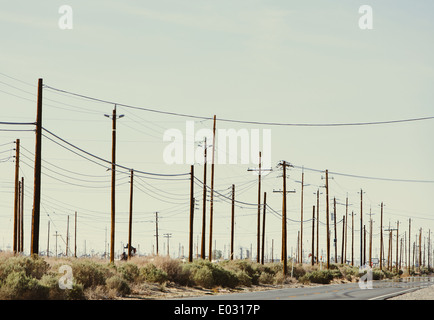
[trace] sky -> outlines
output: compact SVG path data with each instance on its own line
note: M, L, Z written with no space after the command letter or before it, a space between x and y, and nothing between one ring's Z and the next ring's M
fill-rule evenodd
M323 126L319 124L349 124L433 117L434 44L432 40L434 28L434 4L429 1L370 1L207 1L76 1L68 3L50 0L39 3L23 1L5 3L0 14L1 46L0 81L1 121L35 122L37 81L43 78L43 127L72 144L104 159L111 160L111 121L103 114L111 114L116 102L117 113L125 115L117 123L117 164L140 171L163 174L190 173L190 163L168 164L162 156L171 143L163 140L164 132L176 129L187 139L187 121L194 121L195 134L200 129L212 130L212 116L217 115L217 129L247 130L250 138L258 128L262 138L265 129L271 132L270 160L274 170L263 177L261 192L267 192L267 202L271 208L266 217L266 247L269 255L274 240L274 257L280 257L282 194L274 191L282 190L282 172L276 165L283 159L294 165L287 173L288 188L297 192L288 195L288 253L295 249L301 218L301 176L304 171L303 213L303 247L310 248L312 206L316 204L316 191L320 188L320 247L325 245L325 169L330 171L329 199L337 198L338 230L342 228L346 196L357 223L360 216L360 191L363 190L363 217L366 222L371 211L374 222L373 240L379 243L380 203L385 202L383 224L394 226L400 220L400 238L408 228L408 219L412 218L412 236L422 227L425 238L434 225L431 202L434 184L433 119L407 122L367 125ZM45 252L50 221L50 250L54 253L55 231L59 233L58 250L65 251L67 215L73 240L73 215L77 210L77 249L79 253L101 253L110 239L110 173L108 163L90 161L64 148L65 144L45 131L43 141L42 197L40 248ZM155 247L155 211L159 214L160 253L168 241L163 235L170 234L170 253L177 256L180 246L187 256L190 184L188 176L179 176L177 181L149 179L149 175L136 176L134 182L133 246L138 244L140 253L149 254ZM250 155L250 163L243 164L239 154L237 164L215 164L215 177L214 234L215 246L227 254L230 240L230 187L235 183L238 203L236 210L236 254L251 248L256 255L257 175L247 169L257 168L258 159ZM10 250L12 242L14 167L14 140L21 139L20 176L25 178L24 251L29 253L33 192L34 132L0 131L0 250ZM129 178L124 169L117 173L115 250L120 253L128 238ZM201 235L203 163L196 163L195 197L197 201L194 223L195 247ZM59 22L64 16L58 9L67 3L72 9L72 29L60 29ZM361 5L372 7L372 29L360 29ZM50 87L110 102L106 103L66 94ZM198 118L146 111L142 108L194 116ZM262 124L227 122L218 119L228 119L257 122ZM354 227L357 248L360 225ZM14 126L1 125L2 130L18 129ZM206 237L208 246L209 227L207 215ZM178 144L186 151L185 139ZM212 174L208 165L208 186ZM296 125L269 125L276 122Z

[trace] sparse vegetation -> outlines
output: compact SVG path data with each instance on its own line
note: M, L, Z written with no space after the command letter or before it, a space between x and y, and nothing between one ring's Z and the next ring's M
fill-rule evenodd
M168 286L184 286L210 289L223 288L230 289L266 285L280 285L292 283L301 285L318 284L328 284L335 281L342 282L354 282L364 275L358 268L339 264L332 265L330 269L321 269L318 265L314 266L288 263L288 275L284 277L282 263L275 263L261 264L247 260L222 261L218 263L211 262L207 260L195 260L191 263L163 256L143 257L136 257L129 261L117 261L113 265L104 260L93 259L53 258L15 256L3 252L0 256L0 299L45 299L58 300L89 299L115 299L132 294L139 294L148 286L154 285L160 292L164 292ZM71 266L73 276L72 289L60 289L59 280L63 275L58 269L65 264ZM373 268L373 280L409 276L408 272L393 272Z

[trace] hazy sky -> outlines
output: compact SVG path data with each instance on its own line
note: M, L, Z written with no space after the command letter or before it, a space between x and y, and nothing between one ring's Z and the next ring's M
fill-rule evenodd
M314 124L374 122L433 116L434 44L434 4L430 1L376 1L360 3L356 1L171 1L76 1L10 2L3 4L0 14L1 51L0 76L1 121L35 121L37 78L48 86L127 105L192 115L252 121ZM343 204L347 195L357 223L354 231L359 232L360 188L364 191L364 213L374 213L374 239L379 239L379 203L385 202L384 224L400 222L400 231L408 230L408 218L413 218L412 235L422 226L426 237L429 228L434 229L431 199L434 189L433 120L364 126L309 127L256 125L216 122L219 129L270 129L272 138L271 156L274 167L281 159L305 168L304 219L310 219L318 186L324 185L323 174L309 168L366 177L431 181L431 183L372 180L331 174L330 198L336 197ZM51 223L51 234L57 231L65 236L67 216L78 210L78 249L104 251L105 229L110 233L110 172L43 138L44 172L43 176L40 249L46 249L48 219ZM163 162L164 131L175 128L185 133L186 120L195 120L195 129L212 129L212 121L152 113L118 106L118 113L126 115L118 123L117 162L129 168L156 173L189 173L188 164L170 166ZM138 178L135 193L135 219L133 241L144 252L151 252L155 230L155 211L160 211L160 234L171 233L170 248L177 253L179 242L187 252L189 181L166 181ZM111 156L111 121L103 116L112 112L113 104L96 103L44 89L44 127L73 144L108 160ZM12 144L1 146L0 181L0 248L5 249L12 243L14 162ZM238 200L257 203L257 177L246 169L257 166L257 159L252 159L250 164L216 165L216 188L228 196L232 183L236 184ZM0 132L0 146L20 138L23 146L21 172L26 181L25 216L25 250L29 251L33 180L34 134L30 132ZM264 179L262 190L267 192L267 201L277 213L269 213L267 220L267 242L270 249L272 238L280 244L281 195L272 191L282 188L281 172L277 168ZM127 241L129 187L127 174L118 173L116 251ZM237 208L237 244L246 248L256 241L256 207ZM230 204L220 199L215 205L215 239L220 250L229 244ZM288 195L288 218L300 221L301 168L289 170L288 186L298 192ZM69 4L73 11L73 30L59 29L59 6ZM359 29L359 6L370 5L373 11L373 30ZM195 242L200 232L203 193L197 184L195 194L198 200L195 221ZM289 221L289 246L295 245L299 223ZM196 177L203 179L203 165L195 165ZM325 198L322 194L320 207L323 220ZM338 222L346 209L338 205ZM306 233L310 234L310 220L304 223ZM305 236L304 246L309 248L310 238Z

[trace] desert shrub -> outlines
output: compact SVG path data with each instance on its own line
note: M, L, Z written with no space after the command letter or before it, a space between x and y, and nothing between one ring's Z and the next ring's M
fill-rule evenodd
M215 286L229 287L232 288L238 285L239 281L236 275L233 271L225 269L217 264L214 264L206 260L197 260L193 262L186 264L183 269L190 274L190 281L197 285L202 286L206 288L211 288Z
M117 271L122 277L122 278L128 282L133 282L137 281L140 275L140 273L139 269L137 265L132 263L125 263L118 266Z
M274 282L274 275L270 273L264 272L263 274L262 272L259 278L259 283L262 284L273 284Z
M131 290L126 280L121 277L117 275L111 277L106 280L106 284L107 288L115 291L117 296L123 296L128 294L132 291Z
M226 261L222 261L221 266L225 269L234 272L238 278L240 282L239 284L242 285L250 286L253 284L257 284L259 279L260 273L254 263L248 260L230 260Z
M212 271L211 269L204 267L203 268L199 268L192 271L192 279L195 284L202 287L207 288L212 288L214 285L214 281Z
M148 263L139 269L141 279L148 282L163 283L167 281L168 281L168 276L166 272L161 269L156 267L153 263Z
M188 270L184 269L181 262L178 260L167 257L162 256L158 256L153 259L152 263L158 268L164 271L167 275L168 280L182 285L188 285L189 281L190 274L189 274Z
M293 277L297 279L301 278L302 277L306 274L306 271L301 264L296 264L292 265L291 263L288 263L288 273L292 273Z
M99 263L89 260L76 260L72 265L73 277L77 283L81 283L85 289L91 287L100 285L104 285L107 278L111 277L115 272L107 265Z
M61 289L58 282L61 275L56 275L52 273L48 273L41 278L40 282L43 286L47 287L49 291L47 299L52 300L81 300L85 299L83 285L79 284L74 281L71 289Z
M246 286L251 286L252 284L252 277L248 275L246 271L240 270L236 273L237 280L238 278L239 285Z
M49 270L49 265L41 258L35 255L31 257L18 256L6 258L2 258L0 261L0 280L5 280L8 275L13 272L19 272L24 271L25 275L32 278L41 279L44 274Z
M329 284L333 278L334 278L341 275L340 271L338 270L318 270L308 273L307 272L304 276L300 277L299 281L303 283L308 283L308 282L312 283L325 284Z
M46 287L40 284L38 280L29 276L28 277L24 271L12 271L6 278L3 282L0 289L0 297L3 299L22 300L44 300L48 298L49 294L49 289Z

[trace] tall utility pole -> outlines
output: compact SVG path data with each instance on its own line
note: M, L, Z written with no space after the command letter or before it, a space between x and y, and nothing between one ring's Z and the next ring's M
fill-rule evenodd
M18 181L18 189L17 198L18 203L17 214L17 222L16 224L17 228L16 233L17 231L17 252L21 252L20 247L21 249L21 223L22 219L21 214L21 181Z
M230 260L233 260L234 256L234 227L235 209L235 186L236 185L232 184L232 195L231 214L231 243Z
M301 223L300 230L300 247L299 245L300 252L299 256L300 258L300 262L303 263L303 201L304 183L304 171L302 171L301 191L301 213L300 211L301 216L300 223Z
M20 139L17 139L15 143L16 143L16 149L15 147L16 152L15 159L15 180L14 203L14 218L13 229L14 227L13 234L13 251L16 255L19 251L19 241L20 237L19 232L19 211L20 201L19 192L20 194L19 185L19 168L20 146Z
M326 224L327 244L327 269L331 268L330 267L330 247L329 222L329 195L328 176L328 171L327 169L325 173L326 179Z
M49 248L50 232L50 221L48 221L48 227L47 242L47 252L46 256L49 257Z
M419 271L420 273L422 260L421 251L422 253L421 248L421 242L422 232L422 228L420 228L419 239Z
M383 202L381 202L381 209L380 226L380 262L379 260L380 272L382 269L383 251Z
M206 222L206 203L207 189L206 185L207 171L207 140L205 136L204 141L204 168L203 189L203 204L202 225L201 246L201 259L205 259L205 242Z
M428 271L430 268L430 262L431 252L430 254L431 248L430 233L431 233L429 228L428 237L428 250L427 265Z
M261 264L264 264L264 260L265 242L265 230L266 212L266 197L267 193L265 191L264 194L263 211L263 215L262 232L262 243L261 260Z
M35 150L34 181L33 209L32 216L32 222L31 243L30 254L32 255L34 254L39 255L39 240L40 218L40 207L41 185L41 164L42 142L42 94L43 80L40 78L38 81L37 113L36 122L36 128L35 133L36 137Z
M250 169L250 168L246 171L257 171L258 173L258 199L257 218L257 263L261 262L260 261L260 222L261 202L261 152L259 152L259 154L258 169Z
M397 230L396 248L396 271L397 273L399 269L398 262L398 254L399 238L399 221L397 221L397 227L396 232Z
M67 217L67 225L66 240L66 257L68 257L69 241L69 214Z
M169 239L170 239L172 235L171 233L167 233L163 235L166 239L167 237L167 256L171 257L170 256L169 243Z
M257 224L257 263L261 262L260 261L260 223L261 195L261 152L259 152L259 160L258 167L259 165L258 180L258 205Z
M21 252L25 251L23 250L24 246L24 177L22 177L21 180L21 194L20 201L21 199L20 210L20 227L19 225L20 231L20 247L19 251Z
M360 195L361 195L360 202L360 267L362 264L363 256L362 258L363 250L363 212L363 191L361 188Z
M336 203L336 199L334 196L334 239L335 257L334 256L335 263L339 262L337 260L337 220Z
M316 234L317 232L316 243L316 256L317 264L319 264L319 189L318 189L316 194L317 196L317 207L316 205L317 213L316 219L317 225L317 229Z
M156 254L158 257L159 253L159 249L158 238L159 240L158 235L158 212L155 212L155 216L156 228Z
M287 192L296 192L294 191L287 191L286 188L286 167L291 166L293 166L285 161L283 161L278 165L282 166L283 170L283 194L282 213L282 245L281 260L283 263L283 274L287 276L287 213L286 196ZM273 189L273 192L282 192L282 191L274 191Z
M313 206L312 217L312 240L311 257L311 264L313 267L315 258L314 250L314 246L315 224L315 205Z
M347 193L346 200L346 206L345 204L346 210L345 217L345 221L344 242L344 256L343 260L345 264L347 260L347 258L346 260L347 254L347 244L348 222L348 195Z
M372 266L372 236L373 224L372 215L374 215L371 210L370 208L369 217L370 217L369 222L369 266L373 267ZM366 248L365 249L366 251Z
M111 231L110 254L110 263L114 263L115 247L115 189L116 183L115 185L116 167L116 120L123 117L124 115L117 116L116 111L116 104L113 109L112 118L112 155L111 178ZM105 114L106 117L110 118L110 115Z
M77 247L77 211L75 211L75 219L74 230L75 228L74 235L74 256L76 259L77 255L77 251L76 253Z
M259 152L259 159L258 168L256 169L250 169L250 168L246 171L257 171L258 173L258 195L257 224L257 261L259 264L260 260L261 251L260 248L260 237L261 239L260 232L260 222L261 202L261 189L262 171L271 171L271 169L263 169L262 166L261 156L261 152Z
M133 209L133 188L134 186L133 181L134 175L134 171L135 170L131 169L130 174L130 187L129 216L129 220L128 239L128 260L132 259L131 258L132 244L132 229Z
M211 185L210 206L210 224L209 245L209 261L212 261L212 243L213 221L213 206L214 184L214 178L215 156L215 149L216 127L216 117L214 114L213 125L213 135L212 152L211 173Z
M411 262L411 217L409 220L409 240L408 244L409 242L408 248L409 246L408 257L408 270L410 270Z
M190 193L190 221L189 242L189 262L193 262L193 231L194 211L194 204L195 206L194 199L194 165L191 165L191 172Z
M353 210L351 214L352 220L352 242L351 259L351 265L354 266L354 214Z
M345 240L345 221L346 223L345 214L343 217L342 238L342 245L341 260L341 264L345 263L344 262L344 258L345 242L344 244Z

